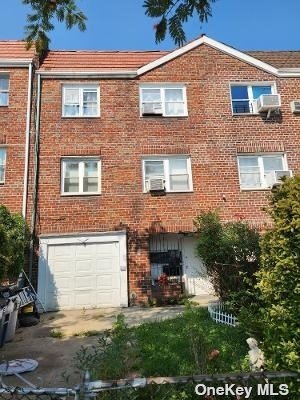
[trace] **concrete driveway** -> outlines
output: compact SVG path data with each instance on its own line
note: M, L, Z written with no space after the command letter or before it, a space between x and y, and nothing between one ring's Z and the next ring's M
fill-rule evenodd
M74 356L81 346L91 346L97 343L96 331L103 331L111 328L116 319L116 315L121 312L125 314L126 322L131 326L145 322L159 319L172 318L176 316L182 312L183 307L175 307L153 308L149 309L141 308L115 309L99 309L58 312L48 313L41 315L41 320L38 325L31 327L17 329L15 337L13 341L5 345L0 351L0 359L6 361L21 358L31 358L38 361L39 365L36 371L25 373L21 375L35 385L42 387L71 387L81 382L81 378L78 372L74 368ZM4 384L16 386L28 386L15 377L4 377ZM58 335L63 334L63 338L52 337L54 331Z
M175 317L183 312L184 306L174 306L170 307L145 308L107 309L100 309L69 311L64 311L42 314L40 323L32 327L17 329L15 338L11 343L7 343L0 351L0 361L21 358L31 358L38 361L39 365L36 371L25 373L21 375L36 386L45 387L72 387L81 382L81 377L74 367L74 362L73 358L81 346L91 346L97 343L97 336L92 336L97 331L103 331L111 328L116 319L117 314L121 312L125 315L126 323L130 326L152 321ZM4 377L4 383L15 386L28 386L15 377ZM205 306L210 297L196 298L201 305ZM63 338L53 337L53 331L58 335L63 334Z

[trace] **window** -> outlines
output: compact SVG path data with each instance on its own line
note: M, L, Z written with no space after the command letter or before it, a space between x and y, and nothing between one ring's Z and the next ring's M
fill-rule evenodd
M231 87L231 92L232 110L233 114L242 114L257 113L255 101L260 95L265 94L275 94L275 88L273 84L266 83L268 84L252 84L254 85L232 84Z
M242 155L238 156L239 175L240 181L240 185L242 189L264 189L270 187L268 183L270 174L274 171L278 171L287 170L287 166L286 157L282 154L270 154L254 155L248 154L250 155Z
M97 194L100 194L100 160L95 158L88 158L80 159L71 158L67 159L62 159L62 184L61 193L67 195Z
M190 158L183 156L182 157L158 158L151 158L143 160L144 184L144 191L148 192L150 188L150 179L162 179L164 183L165 190L168 192L181 192L192 191L192 187L191 164Z
M166 117L170 117L187 116L186 88L182 85L177 86L173 85L163 87L155 85L156 86L144 86L140 88L140 103L141 115L161 115Z
M4 183L5 179L5 174L6 156L6 150L2 148L0 148L0 183Z
M82 86L68 85L63 85L63 108L62 112L64 117L96 117L100 116L99 86L95 85L86 85Z
M0 74L0 106L6 106L8 105L9 95L9 76Z

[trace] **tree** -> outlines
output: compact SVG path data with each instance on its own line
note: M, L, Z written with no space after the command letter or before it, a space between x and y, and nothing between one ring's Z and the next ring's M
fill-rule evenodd
M28 237L28 231L27 226L22 216L18 214L11 214L5 206L0 205L0 278L0 282L7 279L14 279L18 277L18 275L24 266L24 252Z
M261 242L262 253L261 258L261 268L258 274L258 286L261 292L261 296L266 306L263 314L264 324L264 347L272 367L281 368L291 368L296 370L300 368L300 350L299 346L300 340L299 317L300 273L300 175L286 180L281 186L274 189L271 198L271 207L269 212L273 220L273 228L266 233Z
M86 29L86 17L82 11L76 6L76 0L22 0L23 4L31 6L33 12L27 16L26 35L26 40L29 48L35 43L37 53L41 56L48 50L50 40L47 33L55 28L52 20L56 18L59 22L65 22L67 29L70 29L76 25L82 32Z
M35 42L36 51L42 57L48 49L50 40L47 34L55 28L53 22L56 18L59 22L65 22L67 30L77 26L83 32L86 28L86 22L87 18L77 5L77 0L22 0L23 4L31 6L33 12L27 16L26 35L26 39L29 49ZM153 18L160 18L159 22L155 25L155 34L156 44L164 40L167 32L169 32L176 45L180 46L184 44L186 40L186 36L183 27L184 23L194 16L198 16L201 22L207 21L208 17L211 16L211 4L217 0L144 0L145 14Z
M198 232L197 251L205 265L213 286L216 293L222 300L226 302L235 313L239 313L244 308L248 308L257 301L257 290L255 289L256 279L255 273L259 267L259 259L260 253L258 232L242 221L221 223L220 218L216 212L207 212L198 216L195 222Z
M199 17L200 22L206 22L212 14L211 5L217 0L145 0L144 2L145 12L149 17L160 18L159 23L155 25L156 30L155 34L156 44L164 40L167 32L169 32L176 45L181 46L186 42L186 36L182 25L195 15Z

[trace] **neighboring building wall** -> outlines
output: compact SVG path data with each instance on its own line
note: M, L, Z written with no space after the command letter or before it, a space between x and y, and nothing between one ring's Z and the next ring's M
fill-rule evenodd
M270 222L261 207L266 206L269 190L240 191L237 163L237 153L283 151L287 156L289 170L300 171L300 117L292 114L289 102L298 98L299 79L280 79L205 45L196 49L134 80L93 80L88 82L100 84L101 118L63 118L61 114L61 87L67 81L50 79L44 80L42 85L41 128L38 229L38 234L109 231L127 229L128 234L129 280L129 291L137 296L137 301L145 300L150 292L149 277L150 269L148 251L149 233L170 232L193 232L193 220L203 210L218 209L223 220L244 219L261 229ZM163 155L186 154L191 156L193 183L193 193L171 193L158 197L143 192L142 177L142 157L148 155ZM275 82L282 97L282 118L274 117L266 120L259 115L241 116L232 116L229 83L237 81L251 82L263 80ZM147 82L186 83L187 91L188 117L173 118L151 117L140 117L139 104L139 84ZM100 157L102 165L101 195L89 196L60 196L61 158L65 156L90 156Z
M9 102L8 106L0 106L0 148L6 149L5 183L0 184L0 204L4 204L13 212L22 213L23 190L24 180L25 148L26 117L27 107L28 79L28 67L20 68L14 68L0 67L0 75L6 73L9 75Z

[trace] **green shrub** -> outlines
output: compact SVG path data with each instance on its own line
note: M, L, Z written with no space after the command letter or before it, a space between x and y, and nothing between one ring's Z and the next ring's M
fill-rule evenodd
M15 280L24 266L24 252L26 244L28 240L28 229L26 223L21 215L17 214L13 214L4 206L0 204L0 262L1 266L0 271L0 282L4 280Z
M91 347L82 347L76 354L75 358L76 366L79 370L84 371L89 370L94 379L117 379L126 377L131 372L135 370L135 366L137 362L136 348L134 336L132 330L128 328L125 322L123 314L119 314L113 327L112 331L107 331L99 337L97 344Z
M282 186L274 188L271 199L271 207L269 211L275 226L265 234L261 242L262 255L261 259L262 267L258 274L258 286L265 304L264 319L264 348L270 364L273 368L285 368L300 369L300 350L299 346L300 340L299 315L300 275L300 176L285 180Z
M206 266L208 274L210 278L216 294L224 301L228 303L233 312L238 312L244 307L248 307L252 304L257 302L258 292L255 287L256 283L256 278L255 273L259 267L259 258L260 254L259 239L259 233L244 222L231 222L222 224L218 215L216 212L207 212L198 216L195 222L198 233L197 251Z

